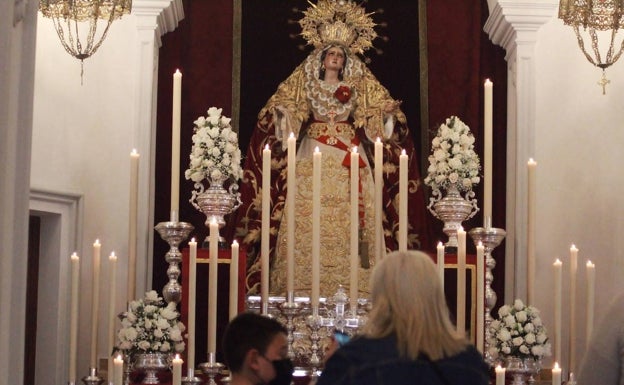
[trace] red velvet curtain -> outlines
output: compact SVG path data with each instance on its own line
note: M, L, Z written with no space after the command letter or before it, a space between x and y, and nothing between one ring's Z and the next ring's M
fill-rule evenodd
M494 83L493 100L493 184L492 223L494 227L505 228L506 141L507 135L506 119L507 91L507 70L504 50L491 42L483 28L489 14L486 0L459 1L455 0L437 0L428 2L427 11L429 83L429 115L430 129L435 130L449 116L456 115L470 127L475 137L475 149L483 161L483 83L488 78ZM494 250L493 255L497 262L494 272L493 288L501 299L504 294L504 272L505 268L504 243ZM463 224L465 229L483 226L482 212L479 212L474 218ZM476 191L480 208L483 201L483 182ZM439 230L440 239L446 239L441 231L442 223L438 220L434 227ZM469 253L476 253L472 240L468 240L467 248ZM435 135L434 130L430 135Z
M469 125L475 136L477 154L483 155L483 83L487 77L494 82L494 131L493 226L505 227L506 116L506 64L503 50L490 42L483 29L488 13L487 0L444 0L428 1L427 8L428 87L429 127L420 127L419 74L418 62L417 27L418 15L413 12L415 2L400 0L371 0L365 5L370 11L384 10L374 15L375 21L388 23L379 27L380 34L388 37L388 41L376 41L375 46L387 52L380 56L372 55L371 69L395 98L404 100L404 109L418 149L421 140L419 130L428 130L430 139L437 126L450 115L456 115ZM232 65L233 1L196 1L184 0L185 17L176 30L163 36L159 59L155 199L155 224L169 219L171 135L172 75L178 67L183 74L182 98L181 175L188 166L188 156L190 152L193 121L211 106L223 107L223 113L231 117L232 83ZM295 66L290 61L298 64L306 53L296 51L296 45L304 42L287 36L299 33L297 24L288 24L288 19L296 20L301 17L292 8L306 9L307 0L294 0L287 3L278 0L273 7L255 7L252 14L258 13L258 20L272 20L271 25L245 24L260 40L282 24L282 42L275 46L250 43L260 50L279 50L285 63L254 59L256 67L252 79L241 73L241 100L240 135L243 154L250 134L248 120L253 120L260 108L252 103L263 104L277 86ZM205 217L186 202L191 195L193 184L182 177L180 185L180 218L197 226L193 234L201 242L208 232L203 224ZM154 264L153 287L160 288L167 282L165 254L169 246L158 237L154 242ZM494 288L502 299L504 270L503 244L495 250L496 265ZM445 239L440 221L431 217L431 224L440 239ZM465 224L465 228L481 227L483 218L479 215ZM264 70L274 67L275 75L265 75ZM243 7L258 5L256 1L243 2ZM482 187L478 187L477 196L482 203ZM428 154L420 154L425 163ZM470 244L467 251L474 252L474 247ZM254 89L259 90L255 96L251 95ZM243 61L246 54L243 41ZM396 32L402 25L403 31Z

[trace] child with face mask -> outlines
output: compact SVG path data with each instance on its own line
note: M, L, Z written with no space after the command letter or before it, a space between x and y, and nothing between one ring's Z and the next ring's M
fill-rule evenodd
M223 341L223 351L226 364L231 372L231 385L289 385L292 379L293 365L287 356L288 352L287 330L282 324L275 320L255 313L246 312L240 314L230 321L224 334Z

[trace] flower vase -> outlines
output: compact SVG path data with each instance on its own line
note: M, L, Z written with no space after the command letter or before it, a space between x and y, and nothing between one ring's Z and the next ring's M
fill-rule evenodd
M145 376L142 383L145 384L159 384L157 373L162 370L167 369L170 365L170 355L165 353L140 353L134 355L134 368L139 369L145 373Z
M506 372L512 376L512 380L511 385L522 385L533 384L535 381L534 377L538 374L541 369L541 362L542 361L530 358L523 359L518 357L508 357L505 362Z
M457 248L457 230L461 227L461 223L475 215L478 210L477 203L474 192L470 190L466 194L466 199L461 195L456 185L450 185L446 192L446 196L442 197L442 193L437 189L432 191L432 197L428 206L429 211L437 218L444 222L443 231L449 238L445 245L448 247Z
M208 227L212 221L216 221L220 229L225 225L224 216L234 211L241 205L240 192L238 192L238 184L232 182L227 190L224 185L228 178L213 179L208 180L209 185L207 189L202 182L195 183L195 189L192 193L192 197L190 201L194 207L206 215L205 225Z

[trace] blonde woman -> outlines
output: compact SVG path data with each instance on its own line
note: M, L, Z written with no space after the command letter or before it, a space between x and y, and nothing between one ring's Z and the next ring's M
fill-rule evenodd
M449 317L442 286L433 263L428 255L418 251L392 252L376 265L371 276L372 301L373 306L362 334L335 351L328 360L317 385L357 384L362 385L372 384L487 385L489 381L488 368L480 353L461 336L457 335Z

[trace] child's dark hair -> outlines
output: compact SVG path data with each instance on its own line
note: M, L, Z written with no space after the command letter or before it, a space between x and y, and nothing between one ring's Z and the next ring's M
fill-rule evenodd
M231 372L238 372L242 367L247 352L252 349L257 349L261 354L265 354L268 347L277 333L282 333L287 334L287 330L281 323L274 319L256 313L248 312L240 314L229 322L223 337L223 350L225 362Z

